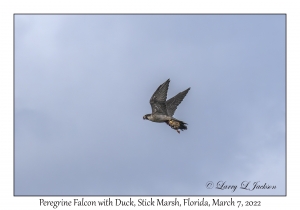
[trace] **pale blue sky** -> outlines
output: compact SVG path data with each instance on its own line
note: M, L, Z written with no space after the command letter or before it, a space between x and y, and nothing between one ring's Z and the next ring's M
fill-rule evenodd
M60 15L15 15L15 195L22 195L285 195L285 15ZM167 125L143 120L143 115L151 112L149 100L156 88L170 77L168 98L191 86L190 91L173 116L188 123L188 129L179 135ZM235 191L205 188L208 181L216 182L223 181L228 185L240 185L244 181L265 183L276 186L276 190L258 190L250 191L239 189Z

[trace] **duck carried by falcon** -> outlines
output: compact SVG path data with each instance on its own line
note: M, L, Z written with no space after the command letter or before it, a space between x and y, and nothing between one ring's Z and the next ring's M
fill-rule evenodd
M173 117L178 105L179 105L187 94L189 92L190 88L187 89L179 93L175 96L166 101L167 97L168 87L169 87L170 79L168 79L168 80L159 86L152 96L150 100L150 104L152 109L152 114L147 114L143 116L144 121L145 120L149 120L153 122L160 122L158 123L164 122L170 126L171 128L175 130L180 134L180 131L187 130L187 123L184 122Z

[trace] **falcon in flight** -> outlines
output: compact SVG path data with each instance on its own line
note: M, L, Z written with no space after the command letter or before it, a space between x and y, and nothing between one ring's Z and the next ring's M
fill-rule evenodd
M186 90L179 93L177 95L170 99L166 101L167 97L167 93L170 81L170 79L168 79L168 80L159 86L152 96L150 100L150 102L152 110L152 114L147 114L143 116L144 121L145 120L149 120L153 122L160 122L158 123L164 122L170 126L171 128L175 130L180 134L180 133L179 129L183 131L183 130L187 130L187 128L186 123L177 119L172 117L176 111L177 107L182 101L190 89L190 88L186 89Z

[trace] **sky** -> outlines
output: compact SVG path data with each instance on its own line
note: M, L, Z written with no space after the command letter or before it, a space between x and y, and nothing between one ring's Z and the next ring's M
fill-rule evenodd
M14 195L232 195L285 195L286 190L285 163L286 152L285 125L285 90L286 86L285 73L285 15L14 15ZM188 123L188 129L179 134L164 123L154 123L143 119L143 115L151 113L150 98L159 85L170 78L168 99L191 86L191 90L176 110L174 117ZM248 190L240 188L243 183L248 183L248 189L252 189L256 181L259 186L276 186L276 189L260 189Z

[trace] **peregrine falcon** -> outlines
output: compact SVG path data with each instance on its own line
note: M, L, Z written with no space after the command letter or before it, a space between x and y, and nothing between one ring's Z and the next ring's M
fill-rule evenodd
M186 90L179 93L177 95L170 99L166 101L167 97L167 93L169 85L170 79L168 79L168 80L159 86L152 96L150 100L150 102L152 110L152 114L147 114L143 116L144 121L145 120L149 120L153 122L160 122L158 123L164 122L170 126L171 128L175 130L180 134L180 133L179 129L183 131L183 130L187 130L187 128L186 123L177 119L172 117L176 111L177 107L182 101L190 89L190 88L186 89Z

